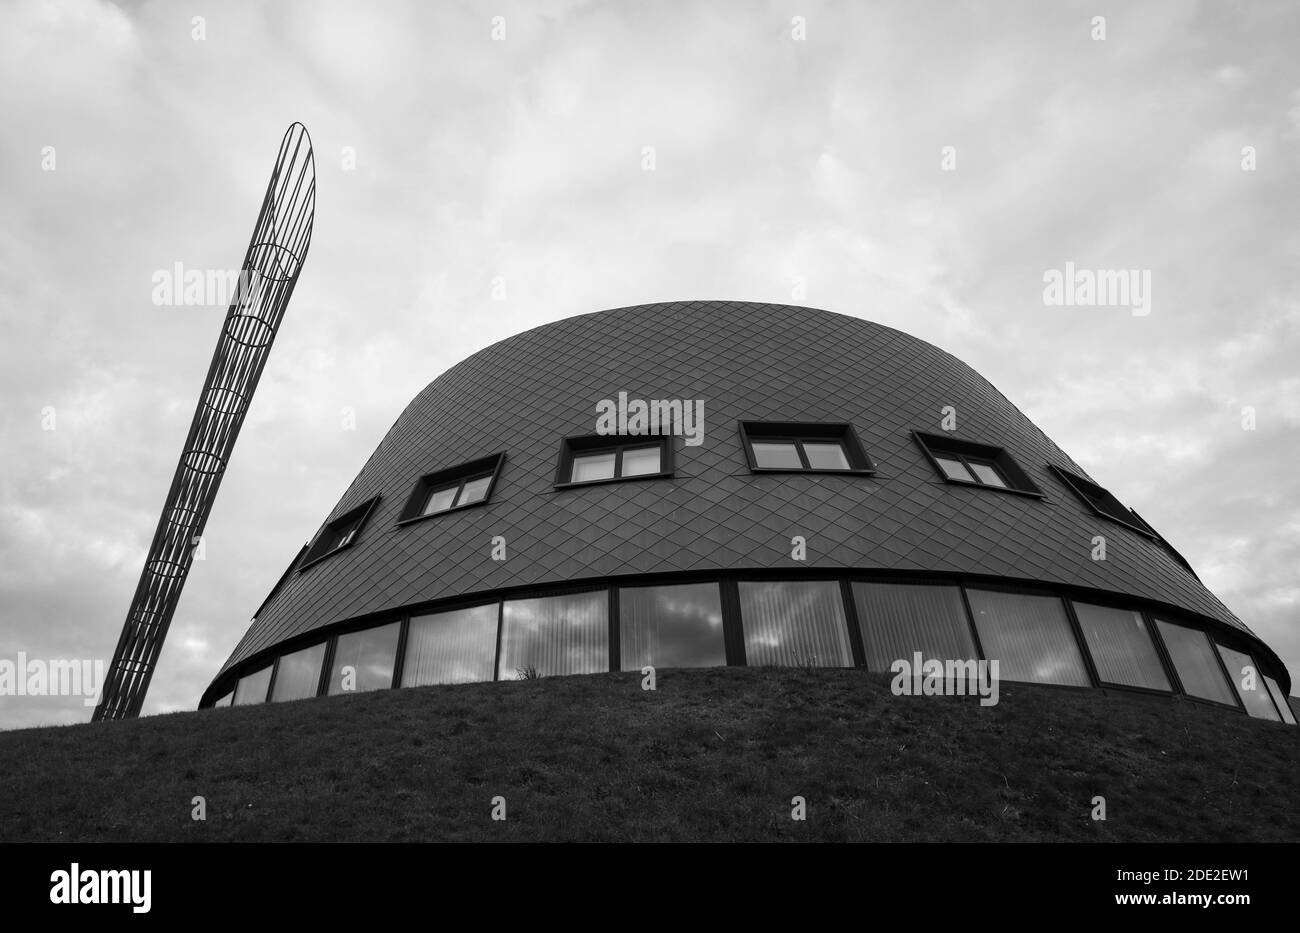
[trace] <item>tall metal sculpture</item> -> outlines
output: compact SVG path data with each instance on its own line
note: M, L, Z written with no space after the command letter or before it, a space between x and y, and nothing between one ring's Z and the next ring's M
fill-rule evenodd
M187 438L93 719L127 719L138 715L193 559L195 546L204 529L240 429L309 248L314 217L315 175L310 138L302 124L294 123L284 135L261 208Z

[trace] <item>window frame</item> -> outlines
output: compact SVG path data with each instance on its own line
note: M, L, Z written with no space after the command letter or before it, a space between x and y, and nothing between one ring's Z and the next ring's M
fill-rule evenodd
M994 488L1014 488L1004 475L994 460L956 452L941 451L934 455L936 462L947 460L961 464L968 474L974 478L973 480L964 480L958 477L952 477L944 470L945 478L957 482L962 482ZM1002 481L1000 484L986 482L981 479L978 472L974 468L975 464L992 469Z
M618 636L616 625L611 623L612 613L616 611L615 599L610 592L610 583L596 586L565 587L557 591L532 592L524 590L512 595L503 595L499 601L497 636L494 664L494 682L512 681L519 678L509 676L509 671L502 677L503 670L513 667L515 674L521 669L513 663L520 659L509 658L510 664L506 663L508 650L517 649L512 643L512 632L508 631L507 606L513 603L539 602L574 597L595 596L594 604L604 613L603 623L594 628L604 639L603 662L593 671L538 673L542 677L561 677L614 672L617 659L612 647Z
M1055 602L1060 612L1060 620L1065 623L1064 632L1077 654L1085 683L1077 684L1038 680L1019 680L999 670L999 680L1004 683L1044 686L1060 689L1079 690L1096 689L1102 687L1092 655L1072 606L1072 598L1064 588L1036 585L1021 585L1005 580L986 580L962 577L963 597L977 648L981 654L981 660L990 660L986 643L985 633L981 631L972 592L985 592L1012 596L1045 599ZM1126 690L1145 689L1116 685L1105 685Z
M927 639L941 640L950 634L955 634L958 641L964 633L973 654L969 660L982 661L984 657L966 594L966 587L959 581L932 580L925 582L902 579L874 579L851 574L847 579L847 598L853 606L853 623L858 629L862 654L861 667L874 673L892 673L891 665L877 671L875 655L880 653L880 644L895 636L880 624L880 618L867 613L867 598L858 595L866 592L858 587L882 586L894 588L921 588L929 590L951 589L955 598L954 606L960 615L960 624L955 631L944 633L934 628L927 629L923 635ZM954 656L953 660L964 660Z
M1046 495L1003 447L952 437L912 430L911 435L937 475L946 483L961 486L1046 500ZM992 467L1007 485L1001 486L980 482L977 473L969 467L969 461ZM950 477L938 462L940 458L959 461L975 479L974 481Z
M1300 722L1295 715L1288 698L1282 690L1275 677L1267 674L1262 674L1262 678L1265 682L1269 694L1282 718L1281 720L1284 725L1297 726Z
M674 449L672 435L590 434L565 437L561 441L553 486L557 490L592 486L610 483L630 482L671 477L675 474ZM571 480L574 459L581 455L608 452L615 453L614 476L606 478L578 481ZM621 476L624 450L655 447L660 448L660 468L659 472Z
M408 611L400 615L402 627L399 643L399 657L393 685L393 689L408 689L417 687L466 683L490 683L496 681L496 671L499 648L503 600L499 598L495 600L484 601L480 599L467 603L463 600L457 600L443 608L424 611ZM488 663L491 668L490 679L479 681L434 681L418 684L405 684L408 674L415 669L409 664L413 629L422 620L436 616L456 614L491 607L494 616L493 629L491 635L491 656Z
M726 624L721 582L717 578L694 581L625 585L613 582L612 601L616 616L611 616L611 645L617 645L617 667L612 668L617 671L638 671L648 664L657 668L675 668L687 670L703 670L728 665ZM670 664L639 661L627 668L629 654L628 643L636 639L625 637L630 634L625 623L625 612L632 603L628 596L631 591L664 590L682 589L688 587L709 587L716 598L721 629L718 633L718 647L723 659L720 665ZM662 618L656 616L654 624L658 625Z
M329 639L313 641L291 650L283 650L278 653L275 660L275 669L272 681L268 688L267 703L286 702L293 702L299 699L313 698L319 695L319 689L322 678L326 676L325 663L329 658ZM281 668L283 660L294 655L310 651L321 647L320 663L316 671L315 683L312 688L312 692L301 697L277 699L275 695L281 681Z
M1250 655L1262 677L1286 676L1274 660L1262 667L1268 649L1236 631L1227 631L1224 624L1175 607L1073 585L1018 582L984 575L925 571L814 570L791 575L768 568L631 574L598 582L538 584L413 603L398 610L374 613L325 626L259 651L222 673L204 692L199 708L211 708L237 691L241 679L270 665L272 672L264 702L274 693L280 659L322 639L326 649L316 696L328 696L329 674L333 671L338 637L398 621L400 628L391 688L400 688L408 658L409 628L413 617L489 605L498 608L491 680L499 680L505 601L600 591L607 594L609 670L621 671L622 638L620 589L717 582L720 592L727 667L751 666L747 657L739 591L740 582L838 581L854 667L869 669L862 622L853 586L858 582L897 585L956 586L962 594L963 617L979 661L989 660L970 602L971 590L987 590L1058 598L1065 612L1090 679L1090 686L1038 683L1040 687L1059 691L1100 690L1165 697L1249 715L1216 646L1223 645ZM1074 606L1075 601L1141 614L1173 689L1169 692L1102 680ZM1217 700L1189 693L1160 626L1169 625L1199 633L1204 640L1229 699ZM1293 714L1300 713L1300 702L1283 695ZM1269 693L1280 715L1277 697Z
M851 593L846 594L846 587L840 575L818 575L784 574L778 572L770 576L747 578L743 576L733 578L735 586L735 608L740 637L744 647L745 666L805 667L850 670L863 665L859 649L861 641L853 638L853 631L857 624L856 613L850 610ZM757 625L752 628L746 624L745 598L741 587L784 586L790 585L803 588L822 586L834 595L829 604L838 609L838 619L829 620L834 624L824 630L823 634L834 636L841 650L840 663L828 664L815 663L815 656L802 658L794 654L787 660L752 661L755 644L763 630ZM751 621L758 621L759 614L750 615ZM784 653L787 649L781 648L779 653Z
M1158 533L1131 509L1123 505L1109 490L1086 478L1049 463L1048 468L1093 514L1123 526L1153 541L1159 542L1162 540ZM1101 508L1093 501L1094 497L1107 506L1109 510ZM1180 558L1180 562L1190 571L1190 565Z
M298 570L300 574L328 558L352 547L357 541L382 497L378 494L354 507L328 523L319 531L303 556ZM330 534L338 534L338 529L352 522L356 522L348 534L340 536L344 541L324 549L322 544Z
M441 469L422 475L416 482L395 524L400 527L443 516L466 509L482 506L490 502L506 458L506 452L501 452ZM430 498L435 493L452 487L457 490L452 502L456 502L467 483L490 476L488 486L482 498L473 502L453 505L448 508L429 513L423 512Z
M231 691L231 706L261 705L269 702L269 698L274 684L275 668L278 663L279 657L278 654L267 661L263 659L256 665L251 665L247 671L236 678ZM260 699L245 703L236 703L240 685L244 679L259 675L265 670L268 674L267 684Z
M1188 619L1178 614L1159 611L1145 613L1151 624L1150 630L1157 640L1163 659L1176 687L1175 694L1190 701L1209 705L1221 709L1232 709L1249 715L1241 701L1217 647L1217 642L1214 631L1202 621ZM1208 645L1210 655L1231 699L1224 701L1192 693L1184 681L1183 674L1161 628L1161 624L1178 627L1199 633Z
M843 421L823 422L799 422L740 420L737 424L743 450L751 473L783 473L875 476L877 472L875 464L858 437L852 423ZM801 462L801 467L765 467L759 465L753 447L754 441L792 443ZM835 442L840 444L849 465L846 469L812 467L804 448L806 442L817 443Z
M1285 726L1285 719L1277 708L1277 701L1265 682L1265 670L1260 664L1254 650L1243 644L1233 636L1221 637L1207 632L1214 649L1215 654L1221 664L1230 689L1238 701L1242 710L1251 718L1263 721L1273 721ZM1257 690L1266 698L1277 715L1277 719L1256 716L1251 711L1241 686L1239 672L1235 676L1224 654L1225 650L1244 656L1255 671Z
M1077 628L1078 639L1085 651L1088 663L1097 687L1101 689L1116 689L1163 697L1179 696L1181 685L1172 661L1156 630L1156 617L1145 609L1122 601L1117 601L1109 593L1097 596L1067 595L1065 601L1073 626ZM1112 611L1131 612L1141 618L1146 636L1150 642L1161 669L1169 685L1168 690L1107 680L1103 675L1077 609L1077 603Z
M400 681L409 612L391 616L382 614L359 621L353 620L331 632L327 640L326 654L322 665L317 697L344 696L397 688ZM393 625L397 625L397 636L394 646L393 669L388 686L378 686L360 690L331 693L330 689L338 659L339 640L354 635L365 635Z

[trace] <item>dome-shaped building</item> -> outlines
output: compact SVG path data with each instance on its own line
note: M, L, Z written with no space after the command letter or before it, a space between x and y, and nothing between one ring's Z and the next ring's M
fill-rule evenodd
M989 382L950 354L903 333L852 317L807 308L740 302L698 301L621 308L547 324L490 346L437 377L404 411L312 540L292 563L207 691L200 705L242 704L379 688L621 670L726 665L859 666L886 673L897 659L998 660L1002 680L1186 695L1294 724L1286 697L1291 681L1279 658L1201 584L1191 567L1155 530L1096 483ZM1259 672L1257 690L1242 686L1246 666Z

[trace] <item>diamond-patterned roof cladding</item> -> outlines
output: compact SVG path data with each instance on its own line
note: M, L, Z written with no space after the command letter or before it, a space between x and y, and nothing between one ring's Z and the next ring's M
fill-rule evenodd
M690 301L626 307L549 323L485 348L439 376L409 404L325 522L378 494L383 497L354 545L289 578L249 628L222 671L276 643L329 624L418 603L505 588L627 575L709 570L835 568L968 574L1070 585L1156 600L1250 631L1159 543L1092 514L1047 468L1048 463L1087 475L989 382L953 356L907 334L854 317L801 307L728 301ZM624 390L631 399L704 399L704 442L692 448L675 437L675 476L557 490L553 487L561 439L595 432L596 404ZM736 426L739 420L849 421L877 466L877 475L751 474ZM910 436L913 429L940 435L943 406L957 408L955 437L1004 447L1047 496L1040 499L943 482ZM397 519L420 475L502 451L508 454L489 504L402 526ZM807 537L807 562L790 559L792 535ZM491 560L491 538L506 538L508 560ZM1106 536L1107 560L1091 559L1094 535Z

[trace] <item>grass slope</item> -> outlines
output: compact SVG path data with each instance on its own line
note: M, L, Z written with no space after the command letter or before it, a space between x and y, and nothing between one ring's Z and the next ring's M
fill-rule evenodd
M293 703L173 714L139 721L0 732L0 841L446 840L1289 841L1300 841L1300 730L1182 701L1004 684L999 706L982 709L973 698L894 698L887 678L855 670L722 669L660 673L657 692L641 691L639 674L615 674L389 691ZM791 797L807 798L807 821L791 821ZM1107 821L1089 818L1094 794L1107 798ZM206 797L207 820L191 820L191 798ZM491 820L492 797L506 797L507 820Z

